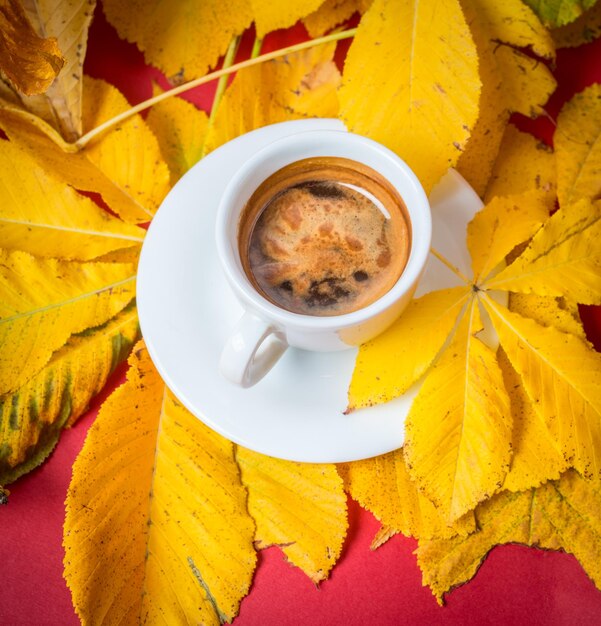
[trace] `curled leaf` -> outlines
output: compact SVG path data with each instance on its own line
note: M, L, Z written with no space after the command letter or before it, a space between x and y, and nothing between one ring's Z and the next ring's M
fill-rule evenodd
M16 89L26 95L40 94L47 90L63 67L64 60L55 37L41 37L37 34L28 18L27 14L18 0L0 0L0 69Z
M57 0L25 0L24 7L38 34L52 35L56 38L65 60L65 64L58 76L43 95L21 99L24 107L44 119L60 132L65 139L73 141L82 134L82 94L83 62L86 54L88 31L93 17L96 0L87 0L79 2L72 2Z

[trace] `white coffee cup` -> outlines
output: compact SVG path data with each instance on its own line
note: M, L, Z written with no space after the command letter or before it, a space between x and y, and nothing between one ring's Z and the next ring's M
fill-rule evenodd
M315 130L298 133L278 140L261 149L235 173L225 190L218 209L216 224L217 251L227 280L245 310L223 349L219 366L222 375L234 383L243 387L253 386L272 368L288 347L317 351L336 351L359 345L379 334L398 318L411 299L428 257L432 230L430 209L427 197L416 176L401 158L385 147L369 139L349 132L329 130ZM241 214L248 200L261 183L278 170L296 161L311 157L340 157L357 161L380 173L397 191L405 203L411 226L411 248L407 263L400 277L389 291L362 309L336 316L312 316L290 312L270 302L256 290L244 272L238 248L238 231Z

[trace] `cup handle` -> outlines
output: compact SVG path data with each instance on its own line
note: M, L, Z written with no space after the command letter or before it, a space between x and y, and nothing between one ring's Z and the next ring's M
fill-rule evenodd
M249 312L245 312L238 322L232 334L227 341L221 355L219 367L221 374L230 381L244 388L251 387L261 380L271 369L287 349L288 345L277 330L271 325Z

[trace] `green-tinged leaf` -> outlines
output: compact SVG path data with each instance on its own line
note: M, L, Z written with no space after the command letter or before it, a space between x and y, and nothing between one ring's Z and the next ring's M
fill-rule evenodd
M289 561L303 570L315 584L326 578L340 556L347 529L346 502L342 481L334 465L299 463L268 457L238 446L236 453L236 458L241 470L242 481L248 491L248 509L256 524L256 546L261 548L273 545L279 545Z
M588 10L573 22L552 31L552 35L557 48L574 47L589 43L595 40L601 36L601 3L596 2L593 7Z
M402 394L424 374L439 352L452 330L469 294L468 286L433 292L411 302L400 318L388 329L374 339L362 345L357 356L355 367L349 389L349 411L386 402ZM420 350L415 349L415 337L420 337Z
M158 140L162 156L170 170L170 182L173 186L202 156L208 125L208 118L205 112L200 110L190 103L180 98L172 97L153 106L146 120L147 124Z
M451 343L431 370L414 401L406 421L406 437L404 450L411 477L417 482L419 488L439 507L443 516L450 522L455 521L496 492L504 480L509 464L511 449L511 418L509 400L494 352L477 337L482 328L477 301L473 300Z
M138 334L137 313L134 306L130 305L107 323L72 336L63 347L55 352L46 366L36 375L16 391L0 397L0 484L9 484L41 463L53 449L64 427L72 425L87 409L90 399L98 393L115 367L126 358Z
M579 303L594 304L601 304L601 247L599 243L601 239L601 205L584 200L575 205L558 210L536 234L527 248L514 262L485 284L489 289L499 289L529 293L545 296L564 296Z
M502 3L495 0L470 0L470 6L478 13L478 23L476 27L486 32L490 40L504 43L510 46L518 48L530 48L539 56L551 59L555 56L554 44L551 35L541 22L536 14L521 0L506 0Z
M0 147L0 239L6 250L22 250L40 257L59 257L66 260L89 260L142 242L145 231L135 226L124 223L100 208L88 198L77 193L72 188L42 169L34 159L12 142L4 141Z
M340 95L341 115L350 130L384 143L411 165L427 192L457 161L477 120L480 83L476 48L459 4L456 0L441 3L410 0L376 0L365 14L346 58Z
M332 59L335 49L335 44L327 44L290 55L240 71L224 94L207 137L205 148L209 151L244 133L269 124L308 117L337 117L338 103L336 91L340 83L340 75Z
M585 476L601 476L601 355L593 350L588 343L576 336L556 330L553 326L545 327L532 320L516 314L486 298L485 303L502 345L513 367L519 374L528 396L545 423L553 440L561 450L567 462Z
M545 25L553 28L565 25L574 21L585 11L593 6L597 0L522 0L536 12Z
M47 121L68 140L73 141L82 134L82 92L83 62L86 55L88 32L97 0L66 1L62 0L25 0L23 4L29 18L39 35L56 37L60 49L65 59L65 64L58 76L43 95L22 99L23 105L29 110Z
M36 32L23 7L18 0L0 0L0 72L9 79L15 89L26 95L39 94L47 90L61 70L65 62L56 38L47 35L39 36Z
M55 351L63 346L71 335L102 324L112 318L130 302L135 294L135 267L129 264L87 263L70 262L51 259L39 259L23 252L1 252L0 257L0 358L0 394L5 394L20 387L42 369Z
M573 97L562 109L558 117L554 140L557 161L558 183L558 195L560 206L565 208L584 198L595 200L601 199L601 85L593 84Z
M75 463L66 503L66 517L64 529L65 575L76 611L83 623L106 624L200 624L215 625L234 619L241 600L249 589L257 557L252 545L254 525L246 510L246 495L234 457L233 444L211 431L182 407L170 394L154 369L143 345L139 344L132 353L127 382L116 390L104 404Z
M476 214L468 226L467 243L472 260L472 267L477 283L481 283L500 264L516 245L528 240L540 227L547 218L551 207L547 196L544 192L532 191L517 195L495 198Z
M408 536L419 538L450 537L459 534L465 535L475 530L473 514L469 513L450 526L439 509L417 489L417 485L411 479L407 470L402 449L374 458L353 462L348 465L348 489L351 496L378 519L384 526Z
M466 537L459 536L448 539L436 539L429 541L421 541L417 551L418 562L423 574L423 585L429 585L441 605L444 593L472 578L491 548L498 544L509 543L519 543L554 550L562 549L575 555L597 587L601 589L601 490L599 481L589 482L580 478L576 472L569 471L558 481L550 482L535 490L516 493L504 492L497 495L479 507L476 512L479 531Z

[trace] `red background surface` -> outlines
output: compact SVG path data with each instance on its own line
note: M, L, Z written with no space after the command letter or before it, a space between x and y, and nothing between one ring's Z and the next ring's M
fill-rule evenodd
M473 580L449 594L444 609L438 606L428 588L423 587L413 551L417 542L398 535L374 553L368 547L379 526L374 517L349 500L349 531L342 556L329 579L317 589L301 571L288 565L277 547L261 551L251 593L243 602L235 626L440 624L457 625L513 624L578 625L601 624L601 592L597 590L573 556L512 545L494 548ZM73 462L104 398L124 380L125 366L121 367L75 428L65 432L55 452L45 464L12 486L9 504L0 510L0 625L78 625L62 575L62 528L65 498ZM132 104L151 96L151 79L167 85L157 70L145 67L142 56L135 47L120 41L98 10L91 31L86 71L93 76L103 78L119 87ZM601 82L601 40L577 49L559 51L555 73L560 86L547 108L550 118L534 121L516 117L515 123L550 143L556 115L565 101L592 82ZM264 52L307 37L299 25L292 30L271 34L264 45ZM590 337L601 349L601 310L589 307L581 311ZM214 84L188 97L204 108L210 108ZM246 37L239 56L247 55L253 34ZM339 59L347 46L340 45Z

